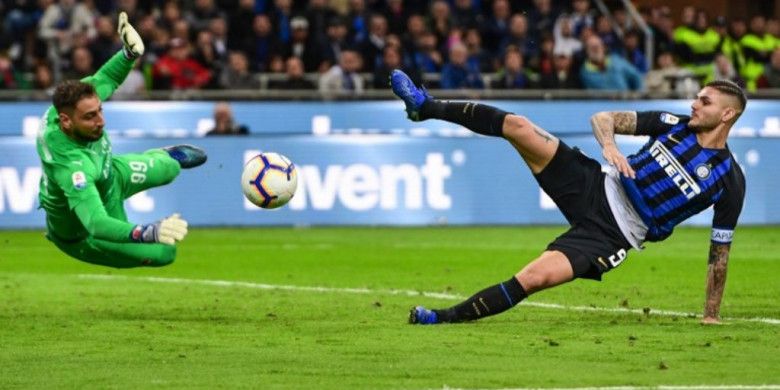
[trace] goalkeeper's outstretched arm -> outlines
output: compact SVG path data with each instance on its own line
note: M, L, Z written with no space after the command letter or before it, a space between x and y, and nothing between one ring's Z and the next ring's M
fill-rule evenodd
M122 12L119 16L117 32L123 43L122 50L109 59L95 74L84 79L82 81L93 84L101 101L107 100L125 79L134 66L134 60L144 54L145 47L140 36L129 22L126 13Z

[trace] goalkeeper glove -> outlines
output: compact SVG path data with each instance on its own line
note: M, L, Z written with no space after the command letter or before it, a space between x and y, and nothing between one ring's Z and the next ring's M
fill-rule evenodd
M117 31L123 43L123 49L125 57L129 59L135 59L143 55L145 49L144 44L140 36L130 23L128 21L128 17L125 12L121 12L119 15Z
M143 243L160 243L172 245L179 241L183 240L188 232L187 228L188 224L185 220L181 219L179 214L175 214L163 219L156 223L152 224L136 226L131 233L131 240Z

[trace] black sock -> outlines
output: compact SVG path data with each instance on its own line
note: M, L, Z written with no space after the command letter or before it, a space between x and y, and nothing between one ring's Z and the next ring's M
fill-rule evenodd
M428 100L422 106L420 112L421 119L440 119L461 125L475 132L483 135L501 137L504 119L509 113L491 106L469 102L453 102L437 100Z
M434 310L440 322L460 322L476 320L488 316L496 315L513 307L528 296L526 292L514 276L509 280L487 288L477 293L465 301L447 309Z

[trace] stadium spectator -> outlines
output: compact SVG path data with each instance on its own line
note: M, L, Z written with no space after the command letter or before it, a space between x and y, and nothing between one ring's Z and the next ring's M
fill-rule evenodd
M453 2L452 17L453 26L465 30L471 28L476 28L481 25L483 21L482 15L478 11L471 0L456 0Z
M347 21L349 29L349 36L350 41L356 44L360 44L366 39L368 32L368 13L365 2L364 0L350 0L348 4Z
M313 38L316 42L323 42L326 38L326 30L331 20L338 15L330 6L328 0L309 0L304 13L304 16L309 23L310 30Z
M242 51L250 58L253 51L254 39L254 25L255 14L254 10L255 0L238 0L238 6L229 11L227 18L227 38L228 50L238 50Z
M636 30L629 30L624 33L622 53L624 53L625 59L635 67L639 72L643 74L647 73L649 69L649 65L644 53L640 47L640 40L641 34Z
M213 117L214 123L214 127L205 134L207 136L224 136L247 135L249 134L249 130L246 126L236 122L233 115L231 106L226 102L220 102L215 104Z
M534 56L527 60L528 68L532 71L538 74L550 74L553 70L553 61L555 44L554 40L550 34L547 34L542 37L540 45L540 49Z
M48 63L42 62L37 64L34 68L33 77L32 88L39 90L44 90L50 96L54 89L54 80L53 73Z
M478 68L468 62L468 52L466 47L462 43L458 42L453 44L449 51L449 60L443 67L441 73L441 89L457 89L462 88L479 89L484 88L484 83Z
M410 15L406 23L406 29L402 35L401 34L402 45L409 54L413 55L416 45L422 35L426 33L427 29L424 17L420 15L414 14Z
M554 51L553 64L553 71L547 74L542 74L539 83L539 88L544 89L582 89L582 84L578 72L574 70L572 55L565 51Z
M234 51L228 55L228 64L222 71L219 81L219 86L224 89L260 89L260 81L249 70L249 64L244 52Z
M733 21L730 27L725 17L721 16L717 18L713 28L719 35L721 40L719 44L720 50L731 62L734 66L738 73L744 65L745 61L741 46L739 44L739 39L746 33L746 27L743 20L739 19Z
M591 8L590 0L571 0L572 13L568 16L572 21L573 36L580 36L583 30L587 28L592 28L594 24L594 17Z
M303 17L294 17L290 23L292 31L291 38L283 53L285 57L295 56L302 59L306 72L311 72L318 71L321 62L320 47L309 33L309 22Z
M279 42L273 32L273 28L270 18L266 15L261 14L255 16L253 20L253 35L246 39L241 46L241 51L247 53L250 60L250 68L256 71L268 71L271 58L274 54L279 54L281 50Z
M168 52L164 55L154 64L152 72L153 78L153 85L155 89L181 89L200 88L208 84L212 77L211 72L199 63L190 57L190 47L189 43L179 38L173 38L170 43Z
M292 4L291 0L274 0L274 8L270 15L272 26L274 26L276 38L283 44L287 44L290 42L292 35L292 29L290 25L292 18Z
M552 0L534 0L534 6L530 11L528 15L528 22L531 27L529 32L532 39L539 41L545 36L552 34L555 25L560 13L553 7Z
M509 29L511 14L511 8L508 0L494 0L492 7L492 15L486 21L483 27L482 36L487 50L495 54L500 50L500 45L509 34Z
M217 57L220 61L224 61L228 55L227 34L228 32L225 20L224 18L218 17L210 20L208 30L212 35L212 43Z
M533 56L539 48L537 42L528 36L528 26L526 16L520 13L512 15L510 21L509 34L503 41L501 44L501 51L506 50L507 47L512 46L517 47L525 58L529 58Z
M358 74L362 67L362 59L357 51L353 49L347 49L342 51L341 58L339 64L332 67L320 77L319 84L319 91L324 94L336 94L352 92L361 93L364 88L364 81Z
M713 79L712 64L716 55L719 51L719 46L721 41L721 37L714 29L709 26L708 16L706 12L702 10L696 11L694 8L693 15L693 24L687 24L676 29L675 28L674 39L677 45L677 52L682 64L692 70L697 76L701 77L707 82ZM690 18L691 7L686 7L683 12L686 23Z
M750 25L750 31L740 39L740 43L745 59L745 64L740 71L740 75L745 79L748 91L755 91L758 79L764 71L764 65L768 60L768 56L771 51L765 38L766 30L766 20L764 16L760 15L756 15L751 18Z
M322 67L328 69L333 65L339 62L341 53L348 45L348 29L346 21L344 18L337 16L330 20L326 34L326 41L324 41L320 50L320 55L323 60Z
M438 72L443 64L443 57L438 50L438 44L436 35L428 31L424 31L418 38L415 44L415 48L412 54L412 59L415 66L417 68L422 72Z
M686 95L697 92L700 87L697 79L693 72L688 69L680 67L675 63L674 57L671 52L666 51L659 54L657 58L657 68L646 73L645 80L646 88L649 93L658 94L668 94L674 91Z
M61 59L63 55L70 52L74 45L74 41L77 35L83 34L90 40L96 36L95 24L91 13L85 4L76 2L76 0L59 0L55 3L51 3L46 9L41 18L39 25L39 37L48 44L48 57L54 66L56 79L62 67Z
M757 88L780 88L780 45L773 50L770 59L770 63L766 64L765 67L764 72L757 82Z
M388 29L387 21L383 15L377 14L372 14L369 19L369 28L367 38L361 45L360 48L361 54L364 60L364 65L363 67L365 71L372 72L380 59L382 51L385 46Z
M623 45L622 41L615 31L609 19L604 15L600 15L595 18L594 27L594 31L601 39L609 53L622 53Z
M175 23L183 18L181 8L177 0L169 0L164 3L162 10L161 17L159 20L160 27L172 32Z
M182 40L186 42L190 42L192 35L193 37L192 31L188 22L183 19L179 19L173 23L173 26L171 30L171 34L172 38L177 38Z
M63 75L63 79L72 79L79 80L94 73L93 58L89 50L85 47L76 47L71 54L70 65L67 70Z
M671 12L667 6L662 6L653 8L650 11L650 20L649 24L653 35L653 48L654 53L667 52L665 51L673 52L675 48L673 37L674 31L674 25L671 16Z
M730 60L723 53L718 53L715 57L713 65L713 78L716 80L729 80L744 88L745 86L745 80L739 76Z
M205 68L209 70L212 74L217 75L221 73L224 67L224 59L217 53L212 33L208 30L201 30L197 35L193 59ZM213 79L207 87L217 87L216 83L217 79Z
M404 29L410 16L408 9L404 5L404 0L387 0L383 13L388 22L389 32L400 36L405 32Z
M643 89L643 81L640 73L629 63L620 56L606 53L606 49L598 36L592 35L586 42L586 51L587 57L580 70L580 77L586 89L627 91L630 90L636 91Z
M286 65L285 72L286 76L283 80L273 81L269 83L268 88L270 89L289 90L315 90L315 84L305 78L303 63L298 57L291 57L286 60L285 67Z
M89 48L95 62L98 63L104 63L121 48L121 43L116 36L116 29L111 18L107 16L99 16L96 21L96 29L97 33L96 38L89 43Z
M563 16L558 18L553 30L554 40L555 43L554 48L554 52L575 54L582 50L582 42L574 34L573 23L572 19L567 16Z
M452 27L452 23L451 10L449 4L446 0L435 0L431 3L429 16L430 20L429 25L431 31L436 35L439 42L446 42L450 35L450 31Z
M482 40L478 30L475 28L471 28L466 30L463 37L463 41L468 51L468 61L482 72L491 72L496 68L493 63L493 58L482 46Z
M529 88L530 84L530 80L524 68L523 58L519 50L511 48L505 51L503 65L490 85L494 89L520 89Z
M7 51L0 51L0 89L20 89L24 88L21 72L18 71L9 57Z
M194 0L192 7L188 8L184 15L184 18L195 31L201 31L207 29L213 19L222 18L225 16L223 11L218 8L214 0Z

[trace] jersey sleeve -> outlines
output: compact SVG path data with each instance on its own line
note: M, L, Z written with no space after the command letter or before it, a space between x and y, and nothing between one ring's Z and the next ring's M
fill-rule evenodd
M81 80L81 81L92 84L95 88L101 102L107 100L122 83L132 69L134 64L134 60L126 59L121 49L103 65L96 73Z
M721 244L730 244L733 238L735 228L744 203L745 187L745 180L740 167L733 161L733 165L728 176L726 178L725 186L723 194L714 205L714 213L712 225L711 242Z
M80 152L69 152L55 166L53 178L65 194L70 209L74 211L82 224L92 237L114 242L132 242L131 234L136 225L108 216L99 193L95 185L95 180L100 173L89 158Z
M663 111L637 111L637 122L636 135L658 136L667 133L675 126L681 123L686 123L690 120L690 116L674 114Z

